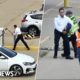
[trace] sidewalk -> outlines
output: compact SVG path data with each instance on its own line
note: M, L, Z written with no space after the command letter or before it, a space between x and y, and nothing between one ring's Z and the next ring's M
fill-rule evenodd
M61 57L61 55L62 51L59 51L58 58L57 59L53 59L53 51L52 51L48 52L48 53L45 57L41 58L40 57L39 64L37 72L37 80L57 80L55 79L59 80L57 79L61 80L59 79L63 80L67 79L71 80L69 79L76 80L76 79L80 80L80 66L78 60L79 59L67 60L66 59ZM71 52L71 56L73 56L74 55L72 51Z
M61 57L61 55L63 52L64 51L59 51L58 53L58 57L57 59L53 59L53 55L54 51L48 51L44 50L46 51L41 50L40 53L40 55L44 53L43 52L47 55L39 59L38 67L37 72L37 76L36 74L37 80L68 80L66 79L71 80L76 80L76 79L80 80L80 66L78 60L79 59L67 60ZM46 6L45 10L46 8L45 14L43 20L43 24L41 37L41 41L43 42L42 40L45 38L45 40L47 36L48 37L50 38L48 39L42 43L41 46L39 47L44 48L46 48L44 49L50 48L54 46L54 16L55 18L58 14L58 11L59 7L63 5L61 1L60 3L59 0L55 0L57 1L54 0L54 2L53 4L53 0L46 0L46 1L45 5L46 3L45 7ZM66 10L64 11L71 10L72 10L74 14L76 17L79 16L80 16L80 9L78 8L80 8L76 3L74 6L74 4L75 1L78 3L79 2L80 4L80 1L78 0L78 2L76 0L73 0L70 1L72 2L71 5L72 7L64 9ZM74 54L73 51L71 51L71 55L73 58ZM63 44L62 45L62 40L60 43L60 48L61 48ZM56 6L57 4L57 8Z

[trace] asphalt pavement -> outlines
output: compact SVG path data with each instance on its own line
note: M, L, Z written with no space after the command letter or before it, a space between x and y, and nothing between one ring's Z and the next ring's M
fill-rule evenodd
M45 4L44 11L47 11L49 9L58 8L64 6L64 0L45 0ZM80 1L78 0L68 0L68 6L66 7L69 7L80 8Z
M40 45L41 49L39 55L40 53L40 56L37 70L36 79L39 80L76 80L76 79L80 80L80 66L78 60L79 59L67 60L66 59L61 57L61 55L63 52L64 51L59 51L58 53L58 57L57 59L53 59L54 52L53 47L54 49L54 16L55 18L58 14L58 11L59 7L63 6L63 2L60 0L45 0L45 14L43 18L43 23L41 37L40 43L41 43ZM80 1L78 0L79 1L73 0L69 0L71 5L70 6L70 7L65 8L65 11L70 10L72 10L74 14L78 19L79 20L80 10L79 5ZM61 38L59 47L62 48L62 40ZM71 56L74 57L74 53L71 49ZM71 48L73 47L70 44Z

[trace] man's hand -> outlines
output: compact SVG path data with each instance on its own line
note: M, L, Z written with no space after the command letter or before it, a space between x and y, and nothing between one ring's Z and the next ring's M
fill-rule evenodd
M67 31L63 31L63 34L67 34Z

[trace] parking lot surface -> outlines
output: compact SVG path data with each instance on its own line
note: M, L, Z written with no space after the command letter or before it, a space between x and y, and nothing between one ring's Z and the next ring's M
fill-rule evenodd
M21 26L21 21L25 14L26 13L34 10L38 10L40 9L43 2L43 0L0 0L0 27L7 28L12 32L14 31L13 26L14 24L18 24L16 25ZM39 43L39 39L27 40L25 39L30 47L32 49L29 51L27 51L23 44L20 42L18 44L18 48L17 46L16 52L18 52L29 55L35 59L36 60L37 60L38 52ZM9 31L5 31L4 38L4 46L11 49L13 48L14 39L12 35ZM35 74L33 75L26 76L28 75L24 76L11 78L13 77L9 77L5 78L0 77L0 80L18 80L16 79L21 80L34 80L35 76Z
M39 46L43 49L40 50L40 56L38 65L37 74L36 76L37 80L68 80L66 79L73 80L80 79L80 66L78 60L79 59L67 60L61 57L61 55L63 52L64 51L59 51L58 53L58 57L57 59L53 59L54 51L53 47L54 49L54 16L55 18L58 14L58 11L59 7L63 6L63 2L60 1L62 0L44 0L46 1L45 4L45 14L43 20L43 25L42 29L41 40L40 39L41 46ZM73 0L69 0L71 5L70 6L72 7L65 8L65 12L67 10L72 10L75 16L79 16L80 14L79 8L80 9L78 4L80 4L80 1ZM62 40L60 40L60 44L59 47L62 48ZM71 56L74 57L74 53L71 49Z

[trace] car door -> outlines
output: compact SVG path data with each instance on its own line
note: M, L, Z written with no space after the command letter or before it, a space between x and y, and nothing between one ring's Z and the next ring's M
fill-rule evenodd
M38 25L41 26L42 24L42 14L37 14L35 15L36 19L36 22L38 22Z
M36 14L31 16L35 24L39 26L37 27L41 27L42 25L42 14Z
M42 16L44 15L41 14L36 15L38 16L39 27L41 28L42 26Z
M8 70L8 58L4 55L2 54L4 53L0 52L0 71L3 71Z

